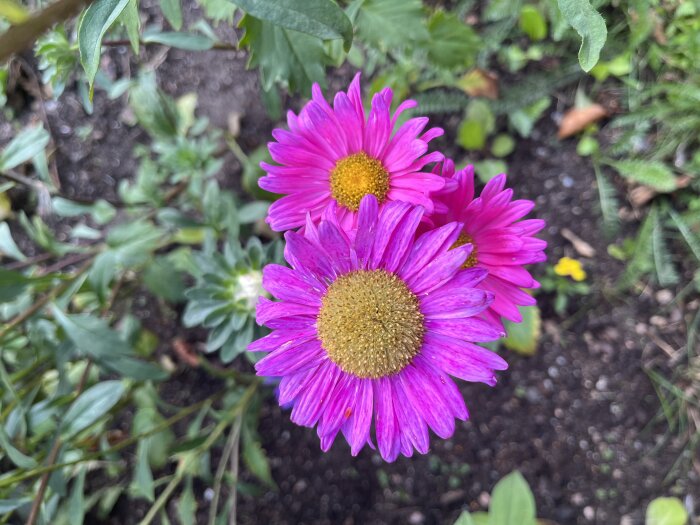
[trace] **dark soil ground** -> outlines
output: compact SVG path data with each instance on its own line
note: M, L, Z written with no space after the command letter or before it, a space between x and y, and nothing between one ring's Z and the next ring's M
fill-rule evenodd
M698 304L668 304L668 293L648 288L635 295L617 295L611 291L624 267L606 253L609 241L601 232L594 173L589 163L576 154L574 141L556 141L556 108L541 121L530 140L521 141L508 161L510 182L519 197L537 200L536 215L549 221L543 236L549 243L549 264L564 255L578 256L560 233L563 227L571 230L593 246L598 254L584 263L594 290L591 295L570 305L567 317L557 317L551 305L553 298L541 293L538 297L543 313L543 337L535 357L506 356L510 364L496 388L469 384L461 386L473 418L459 425L452 440L433 439L431 453L386 464L370 449L353 458L340 438L329 453L321 453L315 431L294 426L270 395L262 410L259 429L278 489L255 497L239 494L239 523L243 524L451 524L463 509L479 510L488 507L488 494L498 479L516 469L523 473L535 493L539 516L561 524L642 524L645 507L653 497L671 494L682 496L700 494L699 472L687 468L671 469L677 464L687 467L691 459L657 416L660 404L643 365L653 358L665 363L659 340L676 348L684 343L684 317ZM75 91L69 91L57 102L45 103L56 147L57 168L65 195L87 198L116 198L116 183L134 174L133 146L146 140L143 132L124 123L124 100L109 101L98 91L93 116L85 115ZM171 49L156 71L162 87L174 96L196 91L199 101L198 114L209 117L213 126L226 127L229 113L241 114L240 146L249 151L269 140L273 125L259 100L257 74L245 70L245 55L217 52L189 53ZM166 402L180 404L204 397L215 385L197 370L184 369L160 389ZM175 319L161 317L157 306L144 301L139 315L165 339L179 334ZM134 524L146 509L125 501L118 503L109 523ZM128 66L128 52L121 48L110 50L108 66L121 75ZM231 155L221 173L221 181L236 187L241 167ZM450 149L459 115L442 122L449 131L436 146ZM561 100L572 101L574 86L560 92ZM197 486L197 496L202 499L205 487ZM544 273L544 265L532 271L536 275ZM78 131L91 127L85 139Z

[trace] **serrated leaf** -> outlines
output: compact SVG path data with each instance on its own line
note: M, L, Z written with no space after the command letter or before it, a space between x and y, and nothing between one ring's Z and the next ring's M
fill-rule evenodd
M676 227L681 234L691 251L700 263L700 239L690 228L683 218L671 208L668 209L669 213Z
M534 497L526 481L518 471L514 471L496 484L492 493L489 511L489 525L535 525L536 514Z
M130 0L95 0L85 11L80 19L78 27L78 40L81 62L86 73L91 93L93 88L94 79L99 67L101 52L101 41L106 32L121 14Z
M0 172L10 170L21 164L30 160L38 154L43 151L48 144L50 139L48 132L40 125L25 128L18 133L5 147L0 154Z
M661 286L669 286L678 283L679 277L675 269L671 260L671 255L666 245L664 238L663 227L656 213L652 234L652 251L654 258L654 264L658 281Z
M120 381L112 380L99 383L86 390L73 402L64 415L60 425L61 435L65 438L75 435L90 426L107 413L121 398L125 390L124 384Z
M612 233L618 229L619 223L618 211L619 205L615 193L615 189L598 167L597 163L594 163L594 170L596 178L600 207L604 225L607 232Z
M265 453L260 444L255 438L253 432L249 429L247 425L243 425L242 432L242 440L243 444L242 451L242 457L247 467L254 476L271 488L276 488L276 485L272 477L269 462Z
M588 73L599 60L600 52L605 43L607 36L607 30L605 21L599 13L593 8L588 0L557 0L559 8L567 22L573 27L582 38L582 42L578 56L581 68Z
M522 355L533 355L536 351L538 342L541 335L541 321L539 308L536 306L521 306L519 309L523 319L521 323L514 323L507 320L504 323L508 336L503 340L503 344L509 349Z
M648 186L660 192L671 192L677 189L677 180L671 169L663 163L659 162L636 160L622 160L610 163L623 177Z
M424 23L422 2L418 0L356 0L347 8L356 12L355 26L360 37L365 41L382 48L391 48L405 46L407 42L428 40L429 34Z
M324 40L343 39L344 47L347 52L351 48L353 37L353 28L349 19L336 3L329 0L234 0L235 3L250 15L258 19L267 21L283 28L289 29L317 37Z
M462 67L469 67L474 63L479 47L480 41L473 29L465 24L454 14L439 10L432 15L427 24L427 29L429 33L429 39L425 44L430 59L433 63L447 68Z
M164 16L171 26L177 31L181 29L183 22L182 10L180 0L160 0L160 6Z
M683 504L678 498L670 497L661 497L653 500L647 508L645 521L645 525L686 525L688 518L688 514Z
M284 28L246 14L239 24L246 32L239 45L248 47L250 54L248 67L259 67L263 89L268 92L278 83L289 86L292 91L309 92L314 81L325 86L325 72L324 68L327 58L322 42L317 38L300 32Z

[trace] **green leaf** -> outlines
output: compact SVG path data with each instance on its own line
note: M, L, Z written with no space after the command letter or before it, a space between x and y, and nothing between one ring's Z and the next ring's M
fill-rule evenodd
M63 329L80 353L93 358L99 364L124 376L139 380L160 380L168 376L164 371L153 365L134 358L131 347L114 330L110 329L106 321L90 315L84 314L67 315L58 308L53 307L52 312L57 322Z
M3 426L0 423L0 446L11 462L21 469L31 469L37 466L37 462L31 457L27 456L17 449L12 443Z
M90 88L90 93L92 94L94 80L99 67L101 52L101 41L106 32L121 14L130 0L95 0L85 11L80 19L78 26L78 40L81 62L86 73Z
M3 150L0 154L0 173L12 169L21 164L30 160L38 154L41 153L48 144L50 138L48 132L40 125L25 128L17 134Z
M427 27L429 34L429 39L424 45L428 52L428 56L433 63L447 68L466 67L473 65L479 48L480 41L473 29L465 24L454 14L438 10L431 17L428 22Z
M19 508L32 502L32 498L14 498L12 499L0 499L0 515L7 514Z
M127 34L132 48L135 54L138 55L140 42L140 31L141 23L138 10L138 0L129 0L120 17L121 22L127 30Z
M612 233L616 231L619 225L618 208L619 208L616 196L615 189L599 168L598 164L594 162L593 166L596 177L599 199L604 226L608 233Z
M700 262L700 239L690 228L683 218L671 208L668 210L674 224L684 239L686 243L698 261Z
M84 487L87 470L87 466L78 466L78 473L74 481L68 505L68 513L70 517L70 521L71 525L82 525L84 520L84 516L86 509L84 497Z
M296 31L284 28L246 14L239 26L245 29L245 34L239 45L248 47L250 54L248 67L259 67L263 90L270 91L277 82L293 91L309 92L314 81L324 86L325 82L324 64L328 61L322 42L315 37Z
M677 189L677 181L671 169L667 167L664 163L659 162L636 160L621 160L623 161L610 162L610 165L618 171L623 177L648 186L659 192L671 192Z
M652 234L652 250L657 278L660 285L665 287L678 283L679 277L671 260L671 255L664 239L663 227L657 213L655 219Z
M489 510L490 520L490 525L535 525L536 514L534 497L526 481L518 471L514 471L498 482L493 491Z
M519 354L529 356L535 353L539 339L541 335L541 321L539 308L536 306L521 306L519 309L523 319L521 323L515 323L505 320L504 325L508 336L503 340L503 344L509 349Z
M530 5L526 5L522 7L520 14L519 26L522 31L529 36L530 39L534 41L539 41L545 39L548 31L546 21L543 15L535 6Z
M190 51L205 51L210 49L214 46L215 41L205 35L185 32L157 32L155 33L144 33L142 40L146 43L155 43L177 48Z
M467 511L463 511L462 513L454 524L455 525L475 525L475 523L471 516L471 514Z
M472 119L465 119L460 125L458 132L457 141L459 145L468 150L481 150L485 146L486 140L486 133L482 123L480 121Z
M53 197L52 204L54 210L58 215L66 217L73 217L86 214L90 214L95 221L101 225L105 224L112 220L116 214L116 209L109 203L103 199L99 199L91 205L78 203L61 197Z
M423 6L421 0L355 0L347 9L358 13L354 24L361 39L375 46L385 49L405 46L407 42L428 40L429 34L425 26L423 15Z
M474 525L491 525L489 520L489 516L488 513L484 512L476 512L471 515L474 522Z
M507 172L508 170L507 164L503 160L485 159L485 160L474 162L475 173L481 182L485 184L486 183L496 176Z
M351 48L353 37L353 28L349 19L336 3L329 0L232 0L240 7L253 17L270 22L280 27L297 31L325 40L343 39L344 47L347 52Z
M157 257L147 266L143 276L144 283L148 289L156 295L172 303L176 303L183 300L185 287L182 274L175 267L168 257Z
M547 110L550 105L551 101L550 97L544 97L528 106L514 111L508 114L510 123L522 137L527 138L530 134L536 123L541 117L543 113Z
M688 520L688 514L682 503L678 498L672 497L661 497L653 500L647 508L645 521L645 525L685 525Z
M192 476L187 476L185 483L185 488L178 500L177 505L177 515L183 525L194 525L196 517L197 503L193 490L192 483Z
M137 452L136 467L132 484L133 489L137 495L146 499L150 502L154 502L154 481L148 458L150 441L149 439L145 439L138 443Z
M22 253L13 238L8 224L4 221L0 223L0 255L5 256L19 260L25 260L26 256Z
M255 202L248 203L239 208L238 213L239 221L243 224L253 223L266 217L270 204L269 202L259 201L253 201Z
M66 412L60 425L61 433L64 439L74 435L87 428L101 418L112 408L116 405L126 390L122 381L110 380L99 383L84 391L71 405Z
M499 157L505 157L511 154L515 147L515 142L513 138L509 135L505 134L500 134L494 138L493 142L491 146L491 152L494 156Z
M246 423L242 428L242 440L243 444L242 451L242 457L247 467L254 476L271 488L276 488L276 485L272 477L269 463L266 455L260 444L255 438L254 433L248 427Z
M599 13L593 8L588 0L557 0L559 8L567 22L575 29L582 39L582 43L578 55L580 64L582 69L587 72L591 70L599 60L600 51L605 43L607 36L607 30L605 21Z
M183 18L180 0L160 0L160 6L164 16L171 26L177 31L181 29L183 22Z

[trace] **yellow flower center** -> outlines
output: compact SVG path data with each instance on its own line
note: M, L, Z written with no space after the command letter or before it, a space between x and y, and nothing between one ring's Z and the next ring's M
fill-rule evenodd
M404 281L395 275L382 270L359 270L341 276L332 283L323 298L317 321L318 336L329 358L344 371L360 378L379 378L397 373L407 366L420 349L425 331L418 299L408 288Z
M338 161L330 176L331 192L334 199L343 206L353 211L357 211L364 196L371 193L376 196L380 203L384 201L389 190L389 175L380 161L369 156L362 151L348 156Z
M462 268L469 268L474 267L477 263L477 248L472 237L464 232L459 235L459 236L451 248L456 248L464 245L468 243L472 243L472 250L470 254L464 263L463 262Z

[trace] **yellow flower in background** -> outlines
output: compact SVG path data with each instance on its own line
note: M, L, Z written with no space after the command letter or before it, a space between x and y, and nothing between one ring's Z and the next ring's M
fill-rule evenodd
M583 268L581 262L575 259L567 257L562 257L554 267L554 271L557 275L564 276L569 276L574 280L579 282L585 280L587 274Z

